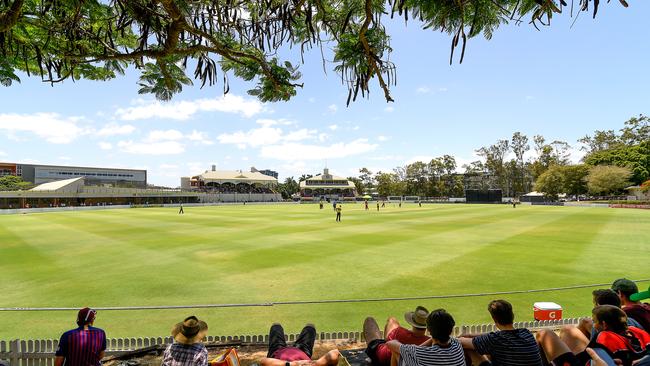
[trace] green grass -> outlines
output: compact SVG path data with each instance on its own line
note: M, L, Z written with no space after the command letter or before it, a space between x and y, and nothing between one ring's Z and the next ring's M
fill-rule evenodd
M281 301L421 296L532 289L594 283L609 283L620 276L636 279L648 277L647 262L650 251L650 214L645 210L562 207L474 205L407 205L365 212L360 204L345 204L342 223L335 223L332 209L319 210L317 205L186 207L182 216L173 208L132 209L0 216L0 307L83 307L241 303L257 303ZM273 321L281 321L288 331L298 331L305 322L314 322L320 331L359 330L365 316L372 315L381 321L389 315L399 316L420 303L432 310L442 306L453 314L458 324L489 323L486 305L492 296L435 300L183 310L100 311L95 325L105 329L110 337L167 335L172 325L191 313L209 322L211 335L264 334ZM75 312L0 312L0 339L54 338L74 326ZM533 301L556 301L564 307L566 318L590 314L592 288L567 291L503 296L514 304L517 320L531 320Z

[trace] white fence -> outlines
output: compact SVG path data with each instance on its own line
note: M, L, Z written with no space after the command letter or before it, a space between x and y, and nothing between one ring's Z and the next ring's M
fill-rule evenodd
M58 340L22 340L0 341L0 360L7 360L11 366L54 366L54 353L58 345ZM172 343L172 337L152 337L148 338L113 338L107 340L106 356L118 355L123 353L147 347L164 345ZM518 322L513 325L517 328L527 328L533 331L545 328L556 329L565 325L576 325L581 318L569 318L560 320L548 321L538 321ZM256 344L264 347L268 342L268 335L241 335L239 336L207 336L207 342L217 342L228 343L237 341L248 344ZM316 336L320 341L345 341L364 342L363 333L359 331L345 332L321 332ZM454 327L453 336L470 333L483 333L497 330L495 324L485 324L483 325L466 325ZM288 341L294 341L298 338L298 334L287 334Z

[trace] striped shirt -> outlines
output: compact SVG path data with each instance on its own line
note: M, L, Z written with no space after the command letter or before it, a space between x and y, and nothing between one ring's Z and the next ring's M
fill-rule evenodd
M530 331L526 329L514 329L488 333L476 337L472 339L473 346L477 352L483 355L490 355L493 366L519 366L523 365L532 366L542 366L540 351L536 341L534 337Z
M164 352L163 357L162 366L208 366L208 352L204 344L200 343L189 344L173 343L167 347L167 348Z
M67 331L61 336L55 356L65 357L65 366L97 366L101 365L100 360L100 353L106 349L106 336L104 331L98 328L90 327L86 330L82 327Z
M451 338L449 347L442 347L439 345L426 346L412 345L401 344L400 348L400 359L399 366L465 366L465 359L463 349L460 343L455 338Z

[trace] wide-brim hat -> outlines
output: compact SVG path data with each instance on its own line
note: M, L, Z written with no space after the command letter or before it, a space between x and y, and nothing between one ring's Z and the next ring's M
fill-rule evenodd
M407 312L404 316L406 321L415 328L422 329L426 329L427 327L426 321L429 313L427 309L421 306L417 306L414 312Z
M205 337L208 327L206 322L200 320L194 316L190 316L182 322L175 324L172 329L171 334L175 341L179 343L188 344L193 344L198 342Z

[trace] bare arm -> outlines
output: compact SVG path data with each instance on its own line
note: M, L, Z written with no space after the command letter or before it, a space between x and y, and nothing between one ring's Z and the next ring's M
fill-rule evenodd
M334 366L338 364L338 362L340 354L338 350L331 350L323 356L318 359L314 363L315 366Z
M433 344L433 340L434 339L430 338L428 340L420 344L420 346L427 347L432 345Z
M391 341L386 342L386 345L392 353L399 355L400 353L400 346L402 345L399 341L395 340L391 340Z
M463 349L474 350L474 346L472 340L472 338L464 337L457 338L461 344L463 348Z
M54 366L62 366L65 358L62 356L57 356L55 359L55 361Z
M285 365L285 361L273 358L264 358L260 361L260 365L263 366L283 366Z

